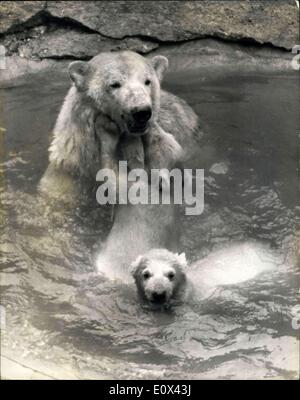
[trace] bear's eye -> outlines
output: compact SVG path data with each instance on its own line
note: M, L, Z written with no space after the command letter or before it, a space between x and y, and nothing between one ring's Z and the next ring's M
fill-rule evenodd
M149 279L150 277L150 272L149 271L145 271L144 273L143 271L143 278L145 279Z
M169 280L173 280L175 276L175 273L171 271L167 274L167 276Z
M151 81L148 79L145 80L145 85L148 86L151 84Z
M119 82L112 82L114 83L110 84L110 87L116 89L116 88L120 88L121 87L121 83Z

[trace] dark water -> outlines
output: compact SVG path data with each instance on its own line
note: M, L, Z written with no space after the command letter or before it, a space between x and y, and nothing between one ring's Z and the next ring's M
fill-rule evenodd
M93 198L77 210L67 210L60 204L50 204L38 196L36 187L47 165L47 151L51 130L69 82L64 74L28 76L21 81L3 85L0 91L5 132L1 132L5 160L1 168L5 173L1 188L1 221L5 223L1 233L2 264L1 273L1 303L6 309L6 329L2 330L1 351L6 360L13 359L54 377L87 378L279 378L298 378L299 341L291 323L299 289L299 271L296 265L298 186L299 81L296 72L262 74L242 71L218 74L192 70L188 72L169 73L164 87L181 96L191 104L208 128L204 143L191 164L205 169L205 211L200 217L184 217L181 251L185 251L189 260L197 260L229 242L252 239L268 244L280 255L280 261L273 271L250 281L222 288L217 295L203 302L180 306L168 312L153 312L142 308L137 300L134 287L105 281L94 274L94 256L99 244L106 236L110 228L109 211L97 206ZM15 374L2 364L2 371L11 377Z

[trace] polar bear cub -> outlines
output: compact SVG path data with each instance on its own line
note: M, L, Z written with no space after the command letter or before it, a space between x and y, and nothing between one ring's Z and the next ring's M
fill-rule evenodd
M273 268L276 262L274 254L269 250L260 244L249 242L236 244L214 252L207 257L194 263L188 267L185 255L184 253L180 254L173 253L165 249L153 249L143 255L138 257L132 264L131 269L137 289L141 299L152 305L167 306L174 302L190 299L195 296L199 299L204 299L212 295L219 286L237 284L254 278L261 273L268 271Z

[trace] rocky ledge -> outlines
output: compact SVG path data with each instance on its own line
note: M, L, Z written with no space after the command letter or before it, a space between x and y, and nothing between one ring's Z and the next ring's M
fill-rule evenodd
M180 43L205 38L214 38L226 41L266 45L288 50L299 42L298 9L295 0L261 1L247 1L99 1L1 1L0 6L0 44L5 46L7 55L17 54L28 59L59 58L75 58L88 59L103 50L131 49L147 54L163 45Z

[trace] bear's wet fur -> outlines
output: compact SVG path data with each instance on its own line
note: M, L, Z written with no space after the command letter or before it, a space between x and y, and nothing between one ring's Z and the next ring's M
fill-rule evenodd
M49 149L49 165L40 183L41 190L57 197L75 196L82 190L75 186L94 182L97 170L106 166L114 169L117 158L116 151L120 143L124 150L123 159L136 157L133 161L133 166L142 166L145 160L151 168L169 167L182 157L181 146L186 154L188 148L193 148L195 142L202 134L199 128L197 116L185 101L174 95L160 89L160 83L168 63L166 57L156 56L149 60L138 54L130 51L121 52L101 53L88 62L77 61L70 64L69 71L73 84L65 99L55 125L52 142ZM145 129L144 135L136 134L134 125L130 116L135 107L143 109L151 108L151 117ZM155 138L152 148L150 141ZM151 129L155 134L151 138ZM145 154L139 153L145 148ZM129 144L126 145L127 136Z
M261 243L253 241L229 243L221 248L212 252L206 257L188 265L184 253L178 254L163 248L154 248L136 258L130 267L140 298L152 306L167 307L182 302L201 301L210 297L222 286L238 284L253 279L260 274L272 270L277 263L281 262L274 251Z

